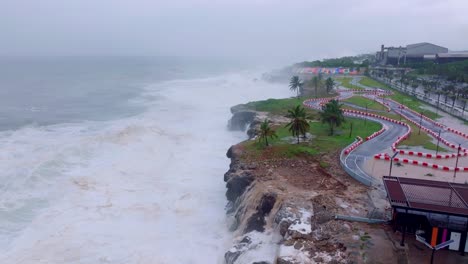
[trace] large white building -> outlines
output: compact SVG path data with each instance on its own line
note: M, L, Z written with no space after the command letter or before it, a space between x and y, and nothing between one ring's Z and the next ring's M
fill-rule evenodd
M380 51L376 53L376 61L378 64L385 65L389 64L394 65L406 64L408 62L420 62L426 60L435 60L438 53L439 54L444 54L448 53L448 49L444 47L429 43L425 42L421 43L411 44L404 47L385 47L383 44Z

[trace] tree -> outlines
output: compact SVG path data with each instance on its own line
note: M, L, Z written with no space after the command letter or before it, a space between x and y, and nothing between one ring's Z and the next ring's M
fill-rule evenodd
M435 93L437 96L437 109L439 109L440 103L440 96L444 93L440 90L436 90Z
M264 141L266 146L269 146L268 138L272 138L270 139L276 138L278 137L275 130L272 129L269 124L269 120L267 119L266 119L261 123L259 137L259 141Z
M463 106L462 109L462 114L464 114L468 100L468 99L463 98L462 101Z
M403 89L403 86L406 80L406 76L404 75L402 75L399 81L400 81L400 85Z
M452 95L454 95L456 87L452 84L450 84L445 87L445 103L446 105L447 103L447 99L450 98L452 99Z
M345 120L342 109L341 108L342 105L336 100L332 100L326 104L322 107L322 112L320 113L321 119L323 123L328 123L330 128L330 135L334 135L334 127L339 127Z
M334 80L330 77L326 79L326 83L325 83L327 91L328 94L333 88L334 88L335 84Z
M312 79L312 83L314 87L315 91L315 96L317 99L318 95L318 88L320 84L320 78L318 76L314 76Z
M289 85L291 91L296 91L297 93L297 97L299 97L299 93L302 92L303 83L298 76L295 76L291 77Z
M426 88L425 87L423 91L424 93L424 98L426 99L428 94L431 92L431 89L427 87Z
M299 105L298 104L295 108L288 110L288 114L285 116L287 117L291 119L291 120L286 126L291 133L294 137L297 137L297 143L299 143L299 138L301 135L305 137L306 134L309 130L310 126L308 122L307 121L308 116L307 115L304 108Z
M370 72L368 67L366 67L365 70L364 75L366 76L370 76Z
M453 110L456 100L457 97L456 94L452 94L451 93L450 98L452 101L451 111L453 111Z

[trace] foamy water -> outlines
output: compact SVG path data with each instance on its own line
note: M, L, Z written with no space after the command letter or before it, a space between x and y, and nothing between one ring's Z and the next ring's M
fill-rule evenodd
M229 161L225 156L228 146L246 138L244 132L229 132L226 128L230 106L252 100L292 96L287 86L254 81L255 74L231 74L213 78L173 81L150 85L133 103L146 105L147 111L131 118L101 122L86 122L37 127L27 127L12 131L0 132L0 263L222 263L224 252L230 247L231 237L226 224L223 174L228 169Z

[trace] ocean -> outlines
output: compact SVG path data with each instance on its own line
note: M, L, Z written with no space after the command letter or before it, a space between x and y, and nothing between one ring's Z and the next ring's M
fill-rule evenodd
M0 58L0 263L223 263L223 255L230 246L232 235L229 231L225 209L226 202L223 175L231 162L224 156L229 146L245 139L245 132L228 132L227 127L231 106L254 100L293 96L286 85L265 82L260 78L264 70L248 65L220 60L160 57L34 57Z

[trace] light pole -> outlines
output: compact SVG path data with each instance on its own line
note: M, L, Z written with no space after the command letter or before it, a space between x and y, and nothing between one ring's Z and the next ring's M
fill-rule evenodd
M367 121L368 111L368 107L369 103L368 102L365 106L366 117L365 118L365 124L364 125L366 129Z
M422 123L423 112L421 112L420 115L420 121L418 135L420 135L420 134Z
M389 176L391 176L392 169L393 163L393 159L399 154L398 150L397 152L395 152L393 156L391 158L390 163Z
M459 156L461 148L461 144L459 144L457 153L456 162L454 170L454 181L456 176L457 171Z
M439 150L439 146L441 131L441 129L439 129L438 138L436 139L438 139L437 143L436 154L437 155Z

